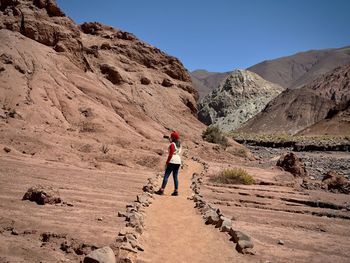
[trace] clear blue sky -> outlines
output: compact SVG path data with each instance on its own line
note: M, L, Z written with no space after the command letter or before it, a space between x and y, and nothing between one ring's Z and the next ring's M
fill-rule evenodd
M188 70L203 69L218 72L230 71L236 68L246 68L262 61L313 49L341 47L350 45L350 0L183 0L56 0L65 13L78 23L96 21L133 33L140 39L157 47L169 54L178 57Z

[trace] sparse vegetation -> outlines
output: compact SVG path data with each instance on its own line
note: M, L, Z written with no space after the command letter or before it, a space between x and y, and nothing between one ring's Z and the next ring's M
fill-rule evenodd
M228 141L224 134L223 134L217 126L209 126L204 132L203 130L202 137L203 139L209 142L219 144L225 147L229 146L228 145Z
M245 158L249 157L249 154L247 150L243 148L229 148L227 151L233 155L240 157Z
M80 128L80 132L96 132L97 130L97 128L95 124L87 121L82 121L84 122L81 122Z
M239 133L231 132L230 135L233 139L241 141L244 140L248 141L249 140L265 142L283 143L288 142L302 142L306 143L311 142L334 142L349 141L350 139L350 135L339 136L331 135L324 135L304 136L300 135L280 134L259 134Z
M11 118L15 118L15 117L17 113L15 109L10 109L8 113L6 114Z
M107 154L108 153L110 149L109 149L108 145L103 144L101 148L102 153Z
M212 177L211 181L218 183L229 184L240 184L249 185L254 184L254 180L252 176L245 170L241 168L231 168L229 169L225 169L222 171L217 175Z

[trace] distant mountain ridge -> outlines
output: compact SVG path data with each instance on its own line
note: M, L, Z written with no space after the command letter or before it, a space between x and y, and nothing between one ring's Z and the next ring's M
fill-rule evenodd
M350 62L350 46L332 49L314 50L297 53L293 55L272 60L262 62L247 69L256 73L268 81L278 84L285 88L298 88L308 83L323 74L327 73L337 67L342 66Z
M319 50L312 50L298 53L276 59L264 61L246 69L256 73L263 78L269 81L280 85L284 88L297 88L307 84L311 81L337 67L350 63L350 46L339 48L334 48ZM218 87L219 85L231 72L226 72L222 73L218 72L209 72L205 70L195 70L190 73L194 87L198 90L200 98L202 98L212 90Z

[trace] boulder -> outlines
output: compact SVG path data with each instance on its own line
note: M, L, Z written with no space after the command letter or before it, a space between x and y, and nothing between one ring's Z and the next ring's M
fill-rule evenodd
M214 224L216 225L219 221L220 220L219 215L215 212L217 211L215 211L211 209L212 210L207 211L204 215L205 223L208 224Z
M113 251L110 247L106 246L106 247L101 248L93 251L84 258L83 263L116 263L115 255Z
M241 240L237 242L236 249L239 253L247 254L250 253L249 249L252 249L254 246L252 242L250 241L245 240Z
M124 82L122 77L118 71L115 67L107 64L103 64L99 66L102 74L104 74L106 78L114 84L120 84Z
M327 189L331 191L336 192L347 194L350 194L350 181L346 178L344 176L332 171L330 171L323 177L322 182L326 187Z
M174 85L170 79L166 78L165 78L162 83L162 86L166 87L170 87Z
M50 16L57 16L61 17L65 16L64 12L59 8L54 0L47 0L46 3L46 8L47 12L49 15Z
M143 205L144 206L149 206L149 202L150 204L148 196L144 194L141 195L137 195L137 202Z
M128 219L129 222L128 222L127 226L136 227L142 227L144 224L144 219L142 214L141 213L133 212L131 213L130 214L130 215Z
M220 228L220 231L225 232L229 232L232 227L232 220L223 216L220 216L220 218L217 224L216 223L216 227Z
M59 194L58 190L53 188L49 186L44 186L39 185L29 188L23 197L22 200L29 200L33 202L35 202L40 205L61 203L62 201L59 195Z
M11 152L11 148L5 146L3 149L6 153L7 153Z
M236 243L241 240L241 241L243 240L247 241L251 241L251 238L247 235L244 233L240 231L234 230L232 227L229 231L229 235L231 236L233 241Z
M138 235L137 232L136 234L135 228L131 227L125 227L121 229L118 235L120 236L133 235L136 239Z
M155 189L153 185L151 184L146 184L148 185L144 185L142 189L144 192L153 193L155 192Z
M142 77L140 80L141 84L145 85L149 85L151 82L151 80L146 77Z
M300 158L298 158L295 154L291 152L292 153L287 153L286 155L282 157L278 160L276 165L291 173L296 177L303 177L307 176L307 171L306 171L304 163L302 162Z

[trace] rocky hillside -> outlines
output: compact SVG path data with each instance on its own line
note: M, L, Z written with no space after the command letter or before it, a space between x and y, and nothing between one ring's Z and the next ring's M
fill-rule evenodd
M96 23L85 23L79 26L62 12L54 1L32 0L0 1L0 122L1 128L0 143L12 149L11 154L23 154L37 158L56 160L76 164L83 161L82 165L89 167L114 165L154 167L159 164L161 152L155 141L161 142L163 134L175 128L186 138L195 137L203 129L203 125L195 118L197 93L192 87L190 76L179 60L136 38L133 34ZM108 159L102 152L104 146L109 153Z
M297 88L305 85L319 76L328 72L337 67L350 63L350 46L346 47L333 49L313 50L305 52L301 52L293 55L272 60L265 61L248 68L248 70L256 73L267 80L280 85L285 88Z
M220 73L214 72L209 72L205 70L195 70L190 73L192 81L194 88L198 91L199 95L199 99L201 99L211 92L213 89L217 88L220 84L231 72Z
M197 93L192 87L190 76L179 60L138 39L132 34L97 23L76 24L51 0L0 0L0 194L0 262L83 262L85 257L92 249L110 246L117 257L117 262L130 262L128 251L135 253L143 248L133 239L125 238L130 232L124 228L130 226L134 234L142 232L144 207L150 198L141 192L146 189L155 189L166 160L168 141L162 137L174 129L180 133L185 157L189 147L198 147L207 154L228 155L224 150L214 148L211 144L201 141L201 134L205 127L196 117L197 108L196 103ZM41 205L22 198L28 189L37 189L30 199L46 199L53 192L58 203ZM184 194L184 201L188 202Z
M239 131L251 133L270 133L307 134L350 135L350 120L349 116L350 96L350 64L335 69L329 73L318 78L309 84L299 89L287 89L268 104L263 111L247 122Z
M227 131L233 130L241 126L245 122L263 109L269 101L282 92L283 88L275 84L269 82L260 77L256 74L245 70L236 70L229 75L220 86L205 97L203 99L199 104L198 118L207 125L214 124L218 125L222 130Z

